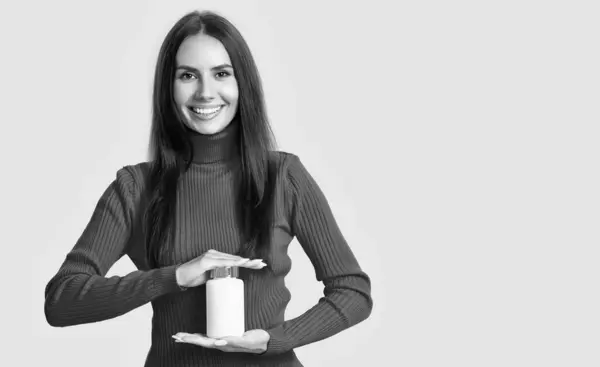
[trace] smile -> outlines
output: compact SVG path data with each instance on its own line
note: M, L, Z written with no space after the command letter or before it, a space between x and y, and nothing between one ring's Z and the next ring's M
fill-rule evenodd
M202 108L190 106L187 108L192 112L198 117L203 120L208 120L213 118L217 116L224 106L222 105L220 106L213 107L207 108Z

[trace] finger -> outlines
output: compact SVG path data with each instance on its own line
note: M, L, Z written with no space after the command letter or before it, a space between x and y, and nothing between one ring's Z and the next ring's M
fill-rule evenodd
M205 255L205 257L212 259L219 260L240 260L244 259L243 257L236 255L221 252L214 250L209 250Z
M267 265L261 260L263 259L255 259L246 262L238 266L255 269L261 269Z
M206 271L207 270L212 270L216 268L229 267L240 267L245 266L246 263L249 262L249 259L210 259L210 261L207 265Z
M214 347L214 341L209 338L195 334L191 334L179 333L175 335L174 334L173 338L178 341L184 343L192 344L208 348Z
M247 339L243 337L233 336L228 336L219 339L227 342L227 346L218 349L228 352L236 352L255 353L258 351L263 352L263 350Z
M254 259L244 258L240 256L230 254L221 252L214 250L209 250L206 255L206 256L212 260L216 260L220 261L223 260L229 262L226 264L221 264L218 266L239 266L243 265L246 267L261 268L267 265L260 259Z
M211 270L215 268L224 267L238 267L242 266L249 261L249 259L245 259L241 258L243 259L210 259L207 263L207 270Z
M225 345L222 340L217 343L217 340L212 338L207 337L200 334L178 333L172 336L176 340L180 342L197 345L202 347L209 348L215 348L216 346L220 346Z
M249 267L256 268L261 267L260 263L263 261L259 260L252 260L245 258L239 259L224 259L214 260L214 267L224 267L228 266L243 267Z
M242 337L232 336L227 336L219 339L220 340L226 343L228 346L236 348L242 348L246 349L248 344L246 340Z
M214 345L217 346L224 346L228 345L228 342L224 340L222 340L218 339L220 340L215 340Z

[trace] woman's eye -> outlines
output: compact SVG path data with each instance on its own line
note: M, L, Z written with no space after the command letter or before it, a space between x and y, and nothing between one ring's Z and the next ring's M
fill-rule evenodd
M215 75L218 75L216 76L222 78L230 75L229 73L225 71L220 71L222 72L219 72Z
M195 77L194 76L194 75L190 73L184 73L182 74L181 74L180 78L183 80L189 80Z

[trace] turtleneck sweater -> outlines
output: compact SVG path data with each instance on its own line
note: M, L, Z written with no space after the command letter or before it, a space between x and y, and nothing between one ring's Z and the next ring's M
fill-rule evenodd
M295 353L294 349L332 336L364 320L370 315L372 304L370 279L360 266L341 232L323 192L297 156L287 152L272 151L269 158L277 168L275 197L273 202L275 217L269 257L265 260L271 269L252 270L240 268L240 278L244 281L245 315L246 330L265 329L270 336L266 352L259 354L227 352L174 341L171 336L179 332L206 334L206 285L185 290L177 285L175 273L177 267L211 249L232 254L238 253L243 240L236 212L237 177L240 173L239 128L237 123L231 123L225 130L214 135L204 135L190 132L194 148L192 164L180 178L177 189L174 240L171 251L159 255L159 268L148 267L142 226L143 214L148 203L143 194L152 163L146 162L125 166L118 170L115 178L102 194L87 225L55 275L46 286L44 311L49 325L60 327L93 323L117 317L151 302L153 308L151 342L144 366L186 367L199 366L243 367L258 366L302 366ZM316 279L324 284L324 296L311 308L299 316L285 321L284 314L291 295L285 284L285 277L292 267L287 248L295 237L314 266ZM137 269L123 276L106 277L108 270L123 256L128 256Z

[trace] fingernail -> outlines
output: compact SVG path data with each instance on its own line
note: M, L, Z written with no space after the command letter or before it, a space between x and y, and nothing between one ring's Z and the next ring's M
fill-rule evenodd
M216 342L215 340L215 345L220 346L222 346L227 345L227 341L221 340L217 340Z
M183 340L179 337L175 335L172 335L172 338L176 340L178 342L182 342Z

